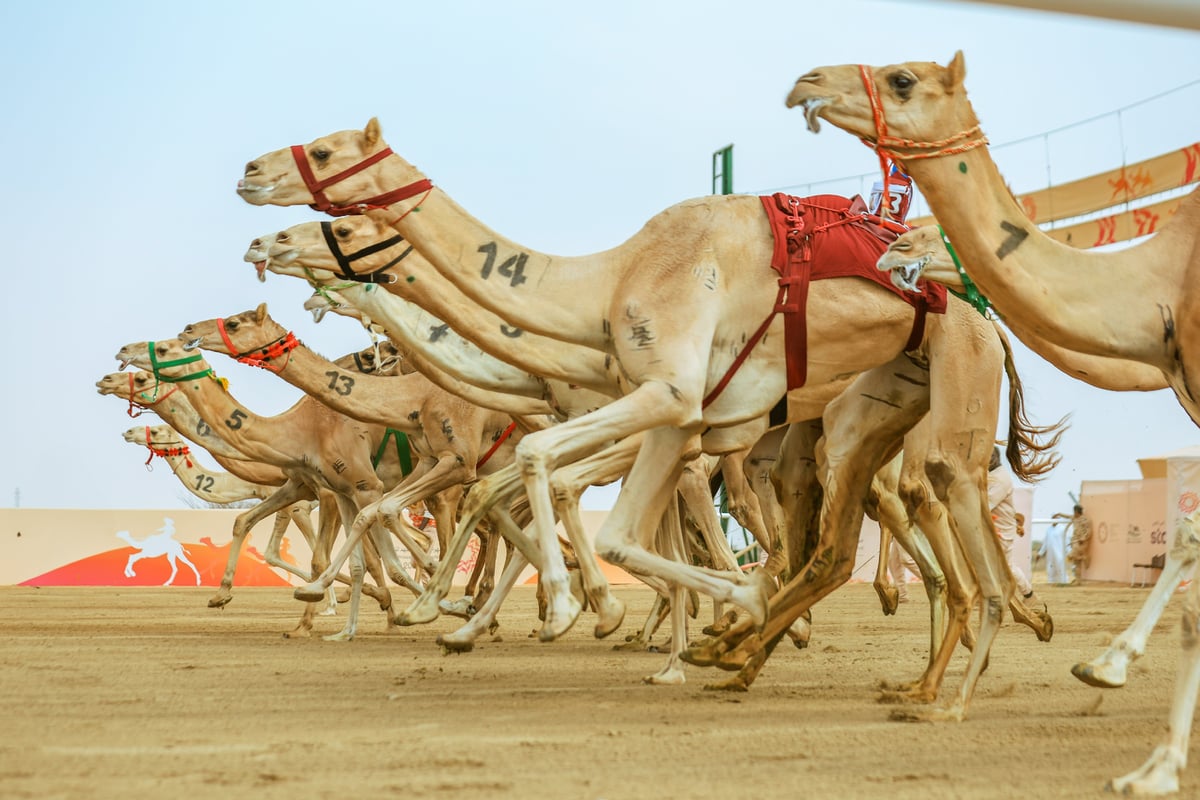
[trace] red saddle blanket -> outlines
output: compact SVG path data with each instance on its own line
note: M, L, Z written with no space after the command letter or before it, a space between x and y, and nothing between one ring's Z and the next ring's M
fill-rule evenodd
M870 215L861 197L847 198L835 195L817 195L803 198L779 193L761 198L774 238L774 251L771 265L779 274L780 293L772 314L784 312L788 390L805 385L807 373L806 303L810 281L831 278L857 277L870 281L890 291L911 305L915 311L914 323L905 351L917 347L924 336L926 313L944 313L948 304L945 286L926 282L920 295L895 288L887 274L876 269L876 261L904 228L894 223L885 223Z

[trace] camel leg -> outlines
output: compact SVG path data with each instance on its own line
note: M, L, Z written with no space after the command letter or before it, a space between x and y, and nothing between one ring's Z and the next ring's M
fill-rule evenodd
M615 505L596 536L597 550L602 558L633 573L654 576L740 607L747 611L754 625L762 624L766 611L766 597L775 584L764 572L756 571L748 575L736 574L687 565L659 556L648 549L654 528L647 525L647 519L658 519L674 494L681 468L680 457L691 438L687 431L673 427L660 427L646 432L642 446Z
M671 644L668 660L658 672L642 679L644 683L659 685L681 685L687 681L679 655L687 644L687 604L686 587L676 585L671 587L670 605L671 631ZM678 502L672 501L664 514L660 527L659 541L665 556L681 561L685 556L680 516L681 512Z
M398 615L397 622L402 625L421 624L433 621L439 614L439 603L449 593L457 566L476 527L493 508L496 504L507 500L521 488L520 474L515 465L510 465L482 479L469 492L460 518L433 572L421 595ZM530 559L536 566L541 559Z
M879 598L884 615L893 615L897 611L899 602L899 591L889 578L887 567L895 521L877 508L885 491L880 485L880 476L878 472L872 480L868 504L868 516L872 517L879 525L879 541L876 573L873 582L873 587ZM899 459L894 459L882 469L881 473L894 469L893 465Z
M290 479L261 503L241 514L235 520L232 533L232 542L225 570L217 593L208 602L209 607L222 608L232 600L232 584L240 551L247 535L258 522L284 509L301 499L311 496L311 492L300 482Z
M1182 580L1194 569L1199 552L1173 548L1168 549L1163 570L1132 624L1119 634L1104 652L1091 661L1078 663L1071 668L1072 674L1084 683L1101 688L1117 688L1125 685L1129 665L1144 654L1149 637L1158 621Z
M517 550L507 561L494 591L467 623L454 632L437 636L437 643L448 651L457 652L467 652L471 650L477 638L491 629L501 605L508 595L520 574L530 562Z
M361 599L364 576L364 564L363 545L360 541L354 548L350 559L351 589L350 609L346 616L346 621L344 626L339 632L322 637L327 641L351 641L356 634L358 613L361 603Z
M684 655L685 660L701 666L714 665L736 670L767 643L782 635L804 611L849 579L852 572L864 500L872 478L912 425L929 409L928 371L903 355L864 373L826 407L823 424L826 435L817 450L818 471L824 476L819 526L820 535L814 553L805 566L792 572L794 577L770 598L768 618L760 636L741 621L716 640L690 648Z
M1165 741L1158 745L1144 764L1135 771L1110 781L1107 788L1111 791L1127 794L1159 795L1179 792L1179 772L1186 766L1190 735L1200 682L1200 583L1194 582L1188 587L1183 610L1180 660L1169 718L1169 730Z

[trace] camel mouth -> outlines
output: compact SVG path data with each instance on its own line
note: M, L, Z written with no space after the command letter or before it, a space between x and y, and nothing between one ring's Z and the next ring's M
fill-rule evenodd
M893 285L904 291L918 293L922 291L917 282L929 261L928 255L915 261L899 264L887 268Z
M803 112L808 130L815 134L820 132L821 126L820 119L821 113L824 108L832 103L831 98L817 97L802 99L799 104Z
M267 265L266 259L253 262L254 267L256 271L257 278L259 282L265 283L265 273Z
M327 306L321 306L310 309L314 323L320 323L330 308Z
M278 185L274 183L261 185L248 182L244 179L239 179L236 191L239 197L248 202L255 205L266 205L270 195Z
M119 369L123 371L132 363L130 358L123 357L118 354L117 359L119 363Z
M200 347L202 341L202 337L195 337L182 344L182 349L186 351L191 351Z

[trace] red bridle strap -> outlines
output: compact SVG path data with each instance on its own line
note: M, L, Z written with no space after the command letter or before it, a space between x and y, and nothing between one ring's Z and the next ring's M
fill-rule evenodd
M988 144L979 124L944 139L930 142L921 142L888 135L885 115L871 67L866 65L859 65L859 72L872 109L873 120L876 128L876 138L874 142L863 139L863 143L875 150L879 158L883 184L881 208L890 208L888 180L889 159L906 172L905 161L954 155ZM901 153L895 148L903 148L906 152Z
M216 324L223 342L229 351L230 356L239 362L248 365L263 368L276 373L281 373L290 361L290 353L302 344L291 331L276 341L262 347L243 352L239 352L230 339L225 328L224 318L218 318ZM270 361L284 355L288 355L282 364L276 365Z
M151 440L151 427L147 425L145 429L146 443L150 451L150 455L145 463L148 467L155 455L165 458L169 456L182 456L187 467L191 468L193 465L189 457L190 451L189 447L185 445L169 448L156 448Z
M139 416L145 411L139 409L135 414L134 410L135 406L140 409L149 408L164 400L180 388L176 385L173 385L170 390L153 401L143 402L135 402L135 396L137 393L134 386L135 373L129 372L129 407L126 414L133 419ZM157 391L158 385L156 382L155 390ZM145 394L143 391L142 395L144 398Z
M306 187L313 196L314 202L309 207L332 216L341 216L351 214L360 214L369 209L386 207L432 189L432 182L426 178L388 192L361 200L351 205L343 206L334 205L324 193L324 189L366 169L381 161L393 152L390 148L385 148L360 162L340 172L321 180L317 179L308 162L308 158L303 146L294 145L290 148L298 170Z
M515 429L517 423L513 422L504 430L491 447L476 463L476 469L480 468L488 462L488 461L510 436Z

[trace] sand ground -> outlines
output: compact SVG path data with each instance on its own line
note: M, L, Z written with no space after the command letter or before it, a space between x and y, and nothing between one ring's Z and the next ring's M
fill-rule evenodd
M537 623L532 589L521 587L502 611L500 629L468 654L443 656L433 638L458 626L454 619L387 632L377 607L364 608L359 636L351 643L284 639L300 608L285 590L241 588L225 611L207 609L205 589L0 588L0 699L6 712L0 735L0 798L256 797L559 798L1089 798L1103 796L1104 781L1140 765L1164 731L1177 662L1181 595L1174 599L1125 689L1103 691L1080 684L1068 673L1072 663L1092 656L1133 618L1147 591L1115 586L1040 588L1057 622L1055 640L1044 645L1027 629L1006 620L967 722L959 724L893 723L876 690L881 681L915 678L925 665L928 605L917 586L895 617L883 617L871 587L851 584L816 607L813 644L805 651L782 645L749 693L706 692L704 684L725 674L689 666L681 688L642 685L666 658L658 653L613 651L613 640L595 641L588 614L564 639L546 645L529 636ZM631 610L618 638L640 624L652 599L647 589L616 588ZM961 649L951 666L945 690L956 690L966 662ZM1183 776L1183 796L1200 796L1200 775L1196 766ZM340 629L342 617L323 617L316 623L321 634Z

